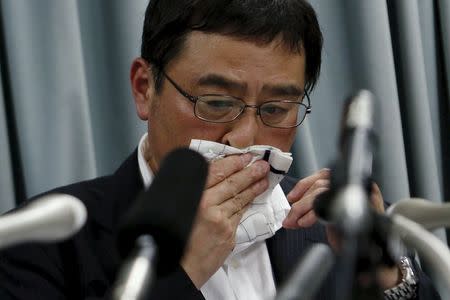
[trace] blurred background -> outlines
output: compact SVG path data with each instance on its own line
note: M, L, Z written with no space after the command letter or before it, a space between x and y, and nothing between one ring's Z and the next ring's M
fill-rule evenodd
M58 186L112 173L136 146L146 127L136 116L130 90L128 77L131 60L139 55L141 30L147 0L124 1L120 0L0 0L0 211L4 212L32 196ZM328 166L337 153L338 128L344 99L360 88L370 89L381 103L377 128L379 139L375 178L389 203L411 196L421 197L437 202L450 201L450 1L442 0L310 0L317 12L324 36L324 47L322 73L317 87L311 95L313 111L299 128L294 150L296 160L291 173L301 178L320 168ZM442 231L437 234L446 239Z

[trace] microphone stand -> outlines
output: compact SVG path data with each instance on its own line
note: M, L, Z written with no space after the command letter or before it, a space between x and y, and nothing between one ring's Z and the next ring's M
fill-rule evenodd
M274 300L311 300L320 288L324 280L332 268L335 262L335 257L329 246L321 243L311 246L302 257L288 281L284 283ZM314 273L314 277L310 276Z
M317 198L314 204L314 210L316 214L323 222L332 224L341 238L342 243L337 258L336 266L338 271L336 293L342 299L367 299L372 300L383 299L383 293L377 279L377 268L382 264L394 264L387 254L386 242L382 238L386 221L374 212L370 207L370 193L372 186L371 178L372 174L373 157L376 141L374 127L376 104L373 94L366 90L361 90L347 100L343 114L339 147L339 157L332 169L330 190Z
M332 173L330 192L323 198L321 204L315 205L319 210L319 217L325 216L325 220L330 220L342 238L342 245L340 253L337 258L337 265L339 272L337 288L337 295L342 295L342 299L383 299L383 294L376 278L376 269L383 261L383 254L387 252L375 242L376 233L380 231L377 224L381 223L375 213L370 207L370 193L372 185L371 179L373 160L373 152L376 140L373 127L376 103L374 97L369 91L362 90L348 99L343 115L339 158Z

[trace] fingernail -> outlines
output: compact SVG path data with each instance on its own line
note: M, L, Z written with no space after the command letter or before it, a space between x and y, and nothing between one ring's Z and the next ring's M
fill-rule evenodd
M288 219L290 218L286 217L282 222L282 226L285 228L290 228L293 226L289 224L289 220Z
M288 196L286 196L289 201L296 197L296 190L293 190L286 195Z

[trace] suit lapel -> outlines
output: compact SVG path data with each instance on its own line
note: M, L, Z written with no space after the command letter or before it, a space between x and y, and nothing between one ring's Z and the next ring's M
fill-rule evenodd
M96 241L87 246L90 248L96 248L91 252L96 255L96 259L100 264L106 275L110 281L113 279L122 261L116 247L117 230L123 216L143 188L143 184L138 167L137 154L135 150L113 175L102 178L96 182L96 184L90 188L89 192L96 196L88 198L85 204L88 209L90 219L92 226L89 227L89 232L88 236Z
M275 282L277 286L284 282L295 268L299 260L311 244L322 242L322 243L326 243L326 235L324 226L318 223L306 229L290 230L282 228L271 238L266 241L273 272ZM286 177L280 184L283 190L286 194L294 187L297 182L297 180L291 177Z
M122 216L134 201L139 193L143 188L142 178L140 176L136 149L119 168L113 175L101 178L88 190L92 195L96 195L86 202L91 219L105 230L111 232L115 232Z

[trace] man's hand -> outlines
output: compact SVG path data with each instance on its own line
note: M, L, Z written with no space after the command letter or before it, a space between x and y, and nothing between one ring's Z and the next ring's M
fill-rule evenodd
M199 205L199 209L185 253L181 261L181 265L194 284L199 289L222 265L235 246L235 236L237 228L243 214L254 198L263 193L268 187L267 175L269 171L269 164L263 160L257 161L250 166L246 167L253 157L249 154L229 156L211 163L205 190Z
M291 209L287 217L283 222L283 227L290 229L295 229L303 227L309 227L318 221L313 209L313 204L317 196L329 189L330 181L330 171L327 169L323 169L301 180L300 180L287 196L288 201L291 205Z
M283 224L284 228L292 229L303 228L311 226L318 220L313 210L313 203L318 196L329 189L330 181L330 171L327 169L323 169L301 180L300 180L287 196L288 201L291 203L291 209ZM398 267L396 266L392 268L382 267L378 270L378 278L380 285L383 289L388 289L398 284L401 280L401 274ZM384 213L384 204L381 192L377 184L373 183L370 201L373 209L380 213ZM326 229L328 242L332 248L336 250L340 248L340 240L338 236L331 226L327 226Z

